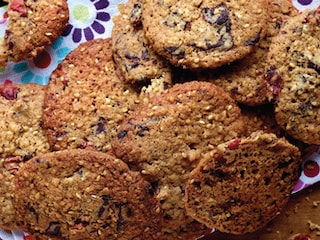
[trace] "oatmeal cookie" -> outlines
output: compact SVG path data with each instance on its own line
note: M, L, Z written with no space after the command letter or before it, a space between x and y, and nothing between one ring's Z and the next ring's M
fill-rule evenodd
M231 94L231 95L237 102L251 106L255 106L267 103L273 100L274 94L270 85L271 83L266 81L264 77L266 65L266 61L271 39L278 34L280 28L284 21L298 14L298 10L287 0L268 0L267 29L266 35L254 49L250 54L242 59L218 69L211 73L211 77L209 80L218 85Z
M67 4L66 0L57 0L53 1L43 0L10 0L8 4L8 16L9 18L4 38L0 43L0 66L5 66L8 61L18 62L24 59L33 59L44 50L44 48L54 42L62 33L68 24L69 16L68 4Z
M117 136L112 142L112 149L115 155L129 164L132 168L141 171L144 177L150 181L157 187L159 192L157 196L164 211L163 217L165 222L163 229L165 239L185 239L183 234L199 234L204 229L200 224L197 232L187 226L194 223L193 219L186 216L183 202L185 182L190 172L196 165L202 155L211 150L220 143L240 135L244 129L240 110L231 97L220 88L210 83L193 81L187 83L177 84L160 94L150 99L148 104L141 106L135 111L120 125Z
M0 179L1 183L0 192L0 226L2 229L11 230L16 228L15 223L15 216L12 204L11 193L12 183L14 175L19 167L31 158L39 154L48 152L50 150L48 141L42 127L42 110L46 86L31 83L27 84L16 84L6 80L0 87L0 138Z
M102 151L108 151L110 148L110 139L116 135L118 125L127 116L137 103L138 95L132 87L126 84L118 78L112 58L111 39L96 39L81 44L75 49L63 60L52 74L48 84L48 90L44 102L43 125L44 129L48 135L50 144L54 150L61 150L69 148L86 148L90 147Z
M113 18L114 26L112 30L112 43L114 55L114 59L126 82L134 83L138 82L142 82L147 85L151 79L161 79L170 86L171 82L171 68L169 63L161 57L155 53L145 37L141 22L142 6L141 0L129 0L127 3L119 5L119 14Z
M300 153L298 149L283 138L279 138L275 135L271 133L254 132L247 138L238 138L219 145L216 149L206 156L192 172L186 185L186 208L189 215L211 228L214 228L219 231L234 234L242 234L255 231L263 227L281 211L288 201L291 193L299 177Z
M315 10L308 10L295 17L290 18L282 27L278 35L273 38L268 56L268 68L266 74L266 78L270 81L275 83L275 87L278 93L276 100L275 114L278 124L289 134L293 137L303 142L310 144L320 144L320 93L319 91L320 79L319 75L320 71L319 49L320 41L320 13Z
M40 239L152 239L158 239L161 227L161 213L159 203L156 199L150 184L141 177L140 173L131 171L125 163L106 153L91 150L71 149L39 155L25 163L18 171L14 178L13 200L16 212L18 226L27 232Z
M242 58L252 51L254 46L265 36L267 5L265 0L247 1L230 0L226 1L192 0L194 1L156 0L143 0L142 23L146 37L156 52L167 59L175 66L183 66L187 68L215 68L238 59Z

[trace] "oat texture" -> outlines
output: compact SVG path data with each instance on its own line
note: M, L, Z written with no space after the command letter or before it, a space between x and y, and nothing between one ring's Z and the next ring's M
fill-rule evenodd
M0 66L4 66L9 61L17 62L26 59L33 59L44 50L44 48L54 42L62 33L68 24L69 16L68 6L66 0L57 0L53 1L43 0L30 0L22 1L10 0L8 4L8 16L9 18L4 38L0 43Z
M242 133L244 127L240 114L240 110L231 97L220 88L210 83L193 81L188 83L174 85L165 92L150 99L149 103L140 107L135 111L123 122L119 128L117 136L112 143L112 149L117 156L142 172L143 176L154 184L159 192L157 196L164 211L165 224L163 228L164 239L172 239L183 238L185 234L199 236L199 231L192 230L189 224L194 224L192 219L186 216L183 202L185 182L189 174L203 154L211 150L220 143L233 138Z
M67 56L52 74L48 84L48 90L45 99L43 120L44 124L44 128L49 138L50 144L54 150L61 150L69 148L93 148L97 150L104 151L110 150L110 139L116 135L117 128L120 122L126 117L136 104L138 99L138 95L131 87L127 85L117 76L115 67L112 59L111 38L106 39L97 39L81 44Z
M320 52L319 48L320 40L320 14L316 11L307 11L297 16L292 18L285 23L282 27L279 34L273 39L268 57L268 68L267 75L270 80L277 83L279 89L279 93L276 99L275 115L278 123L288 134L299 140L309 144L320 144L320 97L319 86L320 82L319 73L320 65L319 56Z
M265 76L266 62L271 39L278 34L280 28L284 21L298 14L298 10L287 0L268 0L267 28L266 35L255 47L252 52L242 59L218 69L209 75L209 80L221 87L226 91L230 93L233 98L238 102L246 105L253 106L264 104L272 101L275 95L272 86L272 82L266 81Z
M16 228L15 221L15 213L12 205L11 192L13 177L19 167L31 158L39 154L48 152L50 150L48 141L42 127L42 109L44 98L45 86L30 83L28 84L15 84L9 81L0 85L0 136L0 179L1 183L0 192L0 228L11 230Z
M265 0L247 1L230 0L226 1L216 1L200 0L184 1L164 0L143 0L142 22L145 35L154 49L154 50L167 59L175 66L181 66L189 68L215 68L222 65L243 57L253 50L253 48L265 36L266 22L266 11L267 5Z
M123 75L126 82L132 82L130 83L141 82L147 84L153 79L162 79L162 81L169 85L171 84L171 68L168 62L155 53L145 37L142 27L142 9L143 9L141 0L130 0L125 4L119 4L119 14L113 18L114 26L112 32L112 39L114 55L113 54L116 64Z
M299 176L300 153L298 149L283 138L277 138L273 133L254 132L247 138L238 138L219 145L216 149L206 156L192 172L186 185L186 205L187 213L210 228L214 228L219 231L234 234L242 234L252 232L263 227L281 211L288 201L291 193Z
M159 204L155 197L150 184L143 180L139 173L130 171L126 164L108 154L90 150L71 149L71 150L58 151L40 155L30 160L20 168L15 178L15 187L13 191L13 199L17 217L18 226L39 239L150 239L157 239L161 224L161 214Z

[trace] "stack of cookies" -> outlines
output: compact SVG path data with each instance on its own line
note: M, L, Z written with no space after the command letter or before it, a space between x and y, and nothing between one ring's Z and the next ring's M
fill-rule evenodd
M319 144L319 75L320 63L318 55L320 14L316 11L307 11L300 14L287 0L225 1L195 0L191 1L153 0L131 0L119 6L119 15L113 18L114 27L110 38L92 40L81 44L68 55L52 73L48 85L14 84L8 81L1 85L0 110L3 109L1 129L3 134L0 175L2 181L0 227L9 230L20 228L38 239L197 239L207 228L236 235L257 231L279 214L287 202L298 178L302 152L306 146Z

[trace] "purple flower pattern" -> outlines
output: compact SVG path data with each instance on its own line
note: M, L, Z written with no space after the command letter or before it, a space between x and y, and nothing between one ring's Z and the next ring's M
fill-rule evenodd
M72 41L77 43L94 39L96 34L100 35L105 33L106 29L105 28L104 23L110 21L111 17L109 13L105 11L109 5L109 1L105 0L88 0L80 3L75 4L71 4L70 9L70 20L68 25L62 35L65 36L72 35Z

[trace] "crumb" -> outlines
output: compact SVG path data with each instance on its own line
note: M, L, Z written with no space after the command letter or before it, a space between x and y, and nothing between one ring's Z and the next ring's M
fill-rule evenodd
M320 201L313 201L313 205L312 203L313 207L318 207L318 206L320 203Z
M311 220L308 220L309 229L312 231L316 231L314 230L319 231L320 231L320 225L317 224L312 222Z
M297 213L298 211L298 210L300 203L297 203L294 208L294 213Z

